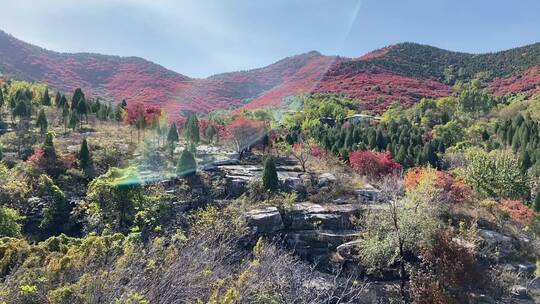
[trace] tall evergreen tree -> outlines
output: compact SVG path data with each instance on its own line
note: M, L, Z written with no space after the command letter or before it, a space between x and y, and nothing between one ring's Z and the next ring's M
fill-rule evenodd
M277 175L277 171L275 163L272 157L268 156L264 161L263 166L263 174L262 172L263 185L264 189L265 189L271 192L275 192L279 190L279 180Z
M533 204L533 208L535 211L540 213L540 192L539 190L536 194L535 200Z
M42 105L45 106L51 106L51 97L50 99L48 88L45 88L45 90L42 97L41 102Z
M49 159L55 159L57 155L56 156L56 152L54 144L54 133L52 132L47 132L45 136L45 138L43 146L44 153L46 158Z
M85 98L81 98L77 104L77 106L76 111L79 116L80 126L82 128L83 115L84 116L86 117L86 120L88 120L88 105Z
M57 91L55 97L55 105L57 108L61 108L63 107L62 100L61 101L62 97L61 92Z
M86 138L83 138L83 139L78 156L80 163L81 168L87 168L90 166L91 162L91 157L90 152Z
M71 208L65 197L65 196L61 189L53 182L51 178L46 175L42 175L40 178L40 182L41 186L45 192L44 195L51 198L51 200L43 212L43 217L40 224L40 228L42 229L42 237L45 238L53 235L57 235L67 230Z
M167 137L167 142L170 150L171 156L172 158L174 151L175 147L179 140L179 137L176 125L176 123L172 123L169 129L169 131Z
M185 124L185 138L189 145L193 148L199 143L200 139L198 118L197 118L196 114L190 114Z
M73 111L77 111L79 103L83 100L85 99L84 93L83 92L81 88L77 88L74 92L71 103L71 110Z
M38 115L36 122L36 128L37 126L40 130L41 135L45 135L48 129L48 123L47 118L43 109L41 109Z
M181 154L177 164L177 175L181 177L186 177L194 175L196 172L197 166L196 161L193 154L187 149L184 149Z
M206 129L205 131L205 135L209 142L213 142L215 137L217 136L217 130L214 125L210 124Z
M0 87L0 113L1 115L3 111L2 110L2 109L4 105L4 98L3 91Z
M79 124L80 123L79 116L78 114L72 111L69 116L68 127L72 129L73 130L75 130Z

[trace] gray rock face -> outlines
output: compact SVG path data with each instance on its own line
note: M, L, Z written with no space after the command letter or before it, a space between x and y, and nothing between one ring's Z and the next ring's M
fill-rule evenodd
M295 204L290 210L284 211L280 214L278 209L274 207L252 210L246 214L248 225L255 228L257 232L262 234L281 233L287 246L303 258L325 264L332 260L338 247L345 243L351 242L359 237L359 232L355 229L354 220L360 213L360 206L349 204L327 204L321 205L308 202Z
M355 192L357 199L360 203L373 203L380 202L382 198L381 191L377 189L370 185L367 185L359 189L356 189Z
M268 234L276 232L282 230L284 226L281 215L276 207L269 207L262 209L257 209L249 211L246 215L248 226L255 227L257 233L264 234Z
M497 253L499 259L504 259L508 257L514 253L515 249L512 238L492 230L479 229L479 236L483 239L486 246Z
M328 173L324 173L318 176L318 186L321 187L328 186L334 184L337 180L337 179L334 174Z
M306 202L297 204L283 217L287 227L291 230L307 230L314 229L337 230L350 230L354 228L353 219L360 214L360 208L351 204L347 204L335 205L337 204L322 205Z

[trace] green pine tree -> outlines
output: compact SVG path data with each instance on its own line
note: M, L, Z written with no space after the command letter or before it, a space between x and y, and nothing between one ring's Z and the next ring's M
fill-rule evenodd
M36 122L36 128L37 126L40 130L40 133L44 136L48 129L48 123L47 118L43 109L41 109L38 115Z
M47 132L45 136L45 138L43 146L44 153L46 158L49 159L55 159L56 157L56 152L54 144L54 132Z
M60 109L61 108L63 107L62 100L62 96L60 92L58 91L57 90L55 97L55 103L56 107Z
M210 124L206 129L205 131L205 135L208 140L210 143L214 141L214 138L218 139L217 138L217 130L214 125Z
M66 231L70 216L71 208L65 197L65 196L61 189L53 182L51 178L46 175L41 175L40 179L40 183L47 197L50 197L52 201L48 204L43 213L43 217L40 223L41 233L43 238L59 234Z
M265 189L271 192L275 192L279 190L279 182L275 163L272 157L268 156L264 161L263 166L263 174L262 172L263 185L264 189Z
M185 138L189 145L193 147L194 147L199 143L200 139L200 133L198 119L196 115L194 114L190 114L185 124Z
M72 111L76 111L80 102L81 101L85 99L84 93L83 92L81 88L77 88L74 92L71 103L71 109Z
M51 106L51 97L50 99L48 88L46 88L44 92L41 100L41 104L44 106Z
M540 212L540 189L536 194L535 200L533 204L533 207L536 212Z
M71 112L69 115L68 127L72 129L73 130L75 130L79 124L80 120L79 119L79 115L74 112Z
M181 177L186 177L194 175L196 173L197 167L196 161L193 154L187 149L184 149L181 154L177 164L177 175Z
M81 168L87 168L90 166L91 162L91 157L88 145L86 138L84 138L82 142L78 156L80 163Z
M179 140L179 137L176 125L175 123L172 123L169 129L169 131L167 136L167 140L168 146L171 154L171 158L173 156L174 150Z

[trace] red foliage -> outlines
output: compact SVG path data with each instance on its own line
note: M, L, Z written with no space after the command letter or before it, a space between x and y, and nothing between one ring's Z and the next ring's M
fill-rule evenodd
M152 122L153 118L155 115L159 118L161 115L161 110L159 107L151 105L147 105L140 103L128 103L126 111L127 114L124 118L124 122L128 124L135 124L138 119L143 116L149 126Z
M36 150L33 155L31 155L28 159L28 161L34 163L34 164L39 166L43 161L45 158L45 151L42 149L40 148Z
M311 152L312 156L319 158L325 157L327 154L326 150L318 145L316 144L312 144L311 148Z
M472 192L472 191L461 179L452 177L448 172L418 167L408 170L404 180L404 185L406 190L413 190L422 180L422 179L427 177L428 170L434 170L436 178L434 182L434 186L442 191L445 202L462 203L468 200Z
M489 88L495 96L501 96L511 92L522 92L531 97L534 93L540 92L540 66L535 66L530 68L522 73L508 77L504 78L497 79L490 84Z
M350 153L349 157L349 161L353 169L359 174L367 176L371 178L379 178L387 175L394 174L398 173L402 168L402 166L391 158L391 155L389 151L378 153L380 152L366 151L355 151Z
M248 149L255 145L259 143L261 138L263 137L266 132L265 123L261 121L257 121L249 119L242 116L233 121L222 130L221 131L220 137L228 139L232 141L236 148L238 152Z
M536 215L535 211L534 211L522 202L518 200L505 200L500 203L499 208L502 211L508 214L511 219L517 222L525 225L531 223L535 219Z
M411 295L414 303L423 304L448 304L469 303L468 291L483 287L484 282L482 271L476 260L474 250L470 247L468 247L453 238L451 232L447 231L440 231L435 235L434 244L421 253L422 261L417 269L412 273L410 282L411 290Z

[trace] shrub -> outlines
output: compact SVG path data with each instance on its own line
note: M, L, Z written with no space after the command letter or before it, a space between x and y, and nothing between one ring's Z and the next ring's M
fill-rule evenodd
M192 153L186 149L184 149L178 161L177 166L177 174L182 177L185 177L190 176L195 174L197 168L196 161Z
M277 191L279 188L279 182L276 168L275 163L272 157L267 157L264 162L263 167L263 178L262 176L264 189L273 192Z
M435 235L433 245L421 252L422 261L418 268L413 271L411 275L411 295L414 303L423 304L431 304L435 303L440 304L465 303L469 302L468 295L469 291L474 290L482 285L482 274L475 258L473 249L465 246L454 240L452 234L448 231L441 231Z
M500 203L499 208L500 210L505 213L513 220L517 222L525 225L530 223L534 220L536 216L535 212L521 201L517 200L504 200Z
M406 191L413 191L417 186L423 182L431 182L435 188L441 191L441 196L439 197L446 202L457 203L463 203L469 199L472 191L460 178L454 178L449 173L429 168L418 167L408 170L405 176L404 184Z
M391 158L390 152L355 151L350 153L349 157L349 161L352 168L359 174L367 176L371 178L380 178L387 175L395 174L402 170L402 166Z

